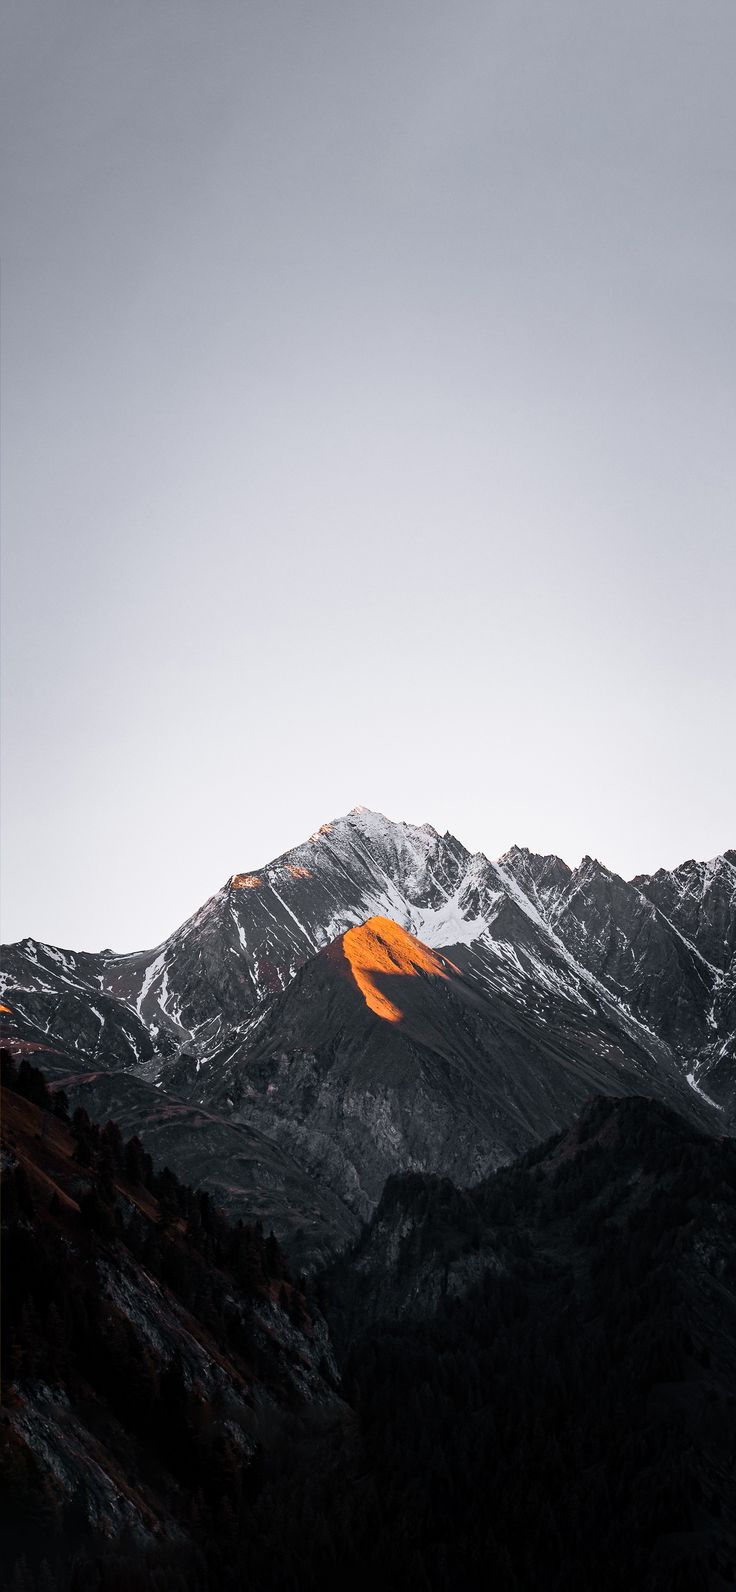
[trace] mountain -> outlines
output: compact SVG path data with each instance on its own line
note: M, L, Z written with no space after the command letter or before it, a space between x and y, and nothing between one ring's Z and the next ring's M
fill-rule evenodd
M711 1118L679 1072L635 1042L601 1005L589 1011L578 1032L568 1023L564 1043L517 1000L490 987L386 918L376 916L343 934L304 965L283 993L272 1000L239 1048L202 1066L191 1082L200 1098L211 1100L220 1113L255 1126L307 1168L322 1188L329 1188L364 1219L374 1208L389 1174L407 1168L443 1173L469 1184L569 1120L592 1093L662 1093L703 1123Z
M378 814L358 810L322 827L308 841L256 871L238 872L191 918L156 950L121 956L108 952L83 957L27 941L9 948L3 959L5 992L15 1009L40 1021L41 1001L28 1002L27 995L50 996L45 1005L55 1037L61 1039L53 1004L62 988L76 990L84 977L90 994L102 990L145 1025L159 1047L163 1037L200 1055L213 1054L225 1033L244 1025L265 997L284 989L300 965L340 933L376 914L388 916L435 945L451 942L456 932L472 936L477 926L465 921L474 882L468 875L470 854L449 835L441 839L431 827L393 824ZM51 962L57 971L55 985L50 988L47 971ZM464 898L453 911L452 897L459 893Z
M461 1189L448 1178L416 1173L395 1174L386 1182L380 1201L355 1244L334 1262L324 1277L330 1295L332 1329L343 1353L372 1323L382 1320L425 1320L439 1309L467 1296L490 1274L501 1280L523 1257L534 1253L537 1266L564 1257L578 1270L580 1253L628 1237L647 1225L680 1235L679 1250L692 1246L713 1279L729 1276L736 1285L736 1271L726 1235L736 1220L736 1139L703 1134L659 1101L642 1096L623 1098L593 1096L568 1126L471 1187Z
M3 1378L0 1465L4 1571L13 1592L100 1585L86 1555L98 1553L117 1587L140 1587L149 1555L157 1559L156 1588L180 1588L206 1543L217 1574L225 1574L219 1555L228 1556L228 1525L260 1487L264 1455L279 1442L285 1422L342 1422L346 1412L338 1393L335 1363L324 1319L291 1278L274 1236L265 1237L257 1222L228 1224L208 1196L183 1185L166 1169L157 1172L137 1138L125 1144L114 1122L101 1131L80 1113L70 1123L63 1099L50 1097L42 1075L24 1061L18 1074L4 1059L2 1096Z
M713 998L706 1017L709 1041L696 1064L696 1075L705 1081L708 1091L721 1105L729 1122L736 1120L736 851L730 850L706 863L688 861L669 874L663 870L635 881L678 931L689 939L713 972Z
M3 950L3 988L16 1009L59 1042L94 1060L104 1032L107 1052L153 1076L151 1046L160 1055L182 1048L200 1056L220 1049L223 1035L246 1025L265 998L284 989L303 962L345 930L377 915L388 917L434 948L476 947L476 959L489 962L489 976L522 977L532 998L545 977L574 995L599 981L658 1037L688 1054L712 1037L713 992L732 969L736 946L736 853L627 883L589 857L574 871L556 857L541 857L516 846L496 864L431 827L393 822L376 813L358 809L323 826L308 841L261 868L237 874L157 950L126 955L74 953L27 940ZM78 996L95 997L98 1013L77 1011Z
M671 872L661 870L650 876L641 876L633 881L683 936L693 944L709 965L725 973L732 964L736 949L736 916L734 912L734 893L736 889L736 851L730 850L708 862L687 861Z
M341 1248L354 1239L360 1228L360 1214L337 1186L315 1176L311 1166L289 1150L287 1139L263 1130L256 1115L235 1114L224 1101L222 1110L159 1088L126 1072L69 1073L50 1064L48 1056L38 1055L54 1088L62 1088L74 1109L81 1104L100 1123L114 1118L126 1137L139 1136L158 1164L170 1166L187 1182L207 1189L230 1217L246 1214L276 1231L295 1267L317 1270L337 1248Z
M736 852L730 850L706 863L687 862L671 872L665 870L627 882L588 856L574 872L554 857L536 855L516 846L502 860L564 947L682 1059L695 1087L702 1087L726 1108L728 1120L733 1120L736 1045Z
M344 1392L358 1412L358 1454L309 1499L347 1574L356 1565L365 1585L480 1588L491 1583L510 1591L575 1589L718 1592L733 1584L736 1565L735 1411L736 1405L736 1143L699 1134L657 1101L595 1099L566 1131L470 1190L418 1174L391 1179L364 1236L327 1278L328 1313L342 1360ZM285 1519L286 1490L274 1488L265 1502L278 1535Z
M256 1592L318 1592L339 1577L359 1589L479 1592L490 1583L511 1592L629 1592L726 1592L736 1574L736 1346L736 1143L699 1131L657 1100L595 1097L567 1128L470 1188L418 1172L392 1176L360 1237L308 1291L290 1277L278 1244L254 1223L228 1223L206 1195L155 1169L143 1145L68 1109L26 1060L17 1071L4 1059L2 1099L4 1377L0 1421L0 1502L6 1582L11 1592ZM411 1000L424 979L441 988L455 977L448 961L401 947L399 972L367 966L361 943L347 947L370 995L415 1021Z
M736 871L733 851L714 861L627 882L588 857L577 867L515 847L496 863L427 825L413 826L357 808L270 864L235 874L186 924L155 950L127 955L73 953L26 940L2 953L5 1038L19 1049L41 1045L49 1068L94 1115L116 1109L129 1131L146 1130L180 1173L207 1183L231 1210L259 1207L303 1263L313 1265L354 1236L356 1223L373 1209L386 1175L409 1168L450 1173L459 1183L471 1181L568 1120L592 1093L647 1092L671 1103L697 1123L717 1127L736 1121ZM361 998L359 981L343 978L352 934L364 933L373 953L389 923L413 940L398 956L419 971L380 970L373 983L403 1014L396 1022Z
M149 1030L136 1009L102 987L106 952L100 955L70 952L29 939L1 947L2 966L0 974L0 1016L21 1021L26 1042L60 1050L64 1055L77 1057L93 1065L103 1057L105 1066L116 1065L154 1074L165 1056L175 1054L178 1047L167 1031Z
M709 1017L719 973L701 952L696 940L691 940L671 921L639 880L628 883L590 857L585 857L577 870L562 873L558 859L532 856L518 851L508 854L507 864L538 901L542 916L572 955L630 1006L653 1031L680 1050L693 1052L709 1040ZM736 928L736 873L732 883L730 910ZM553 870L555 885L543 887Z

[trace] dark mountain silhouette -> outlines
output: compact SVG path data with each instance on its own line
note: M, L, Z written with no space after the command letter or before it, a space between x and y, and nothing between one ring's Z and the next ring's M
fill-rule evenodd
M265 1449L279 1439L284 1420L344 1418L329 1337L321 1315L290 1270L277 1242L257 1221L228 1223L209 1196L185 1186L166 1168L157 1170L137 1137L125 1142L115 1122L100 1129L79 1109L70 1120L65 1097L49 1095L43 1075L25 1060L18 1071L3 1052L2 1122L3 1322L3 1398L0 1443L3 1559L11 1588L89 1585L85 1557L112 1548L109 1564L125 1585L125 1569L114 1569L119 1549L133 1576L143 1574L148 1557L160 1558L166 1586L179 1586L194 1546L207 1548L259 1487Z
M143 1145L75 1115L27 1060L19 1070L3 1062L4 1374L1 1437L4 1569L11 1592L233 1592L237 1588L315 1592L339 1578L359 1588L503 1589L722 1592L736 1577L736 1144L699 1131L657 1100L594 1098L571 1126L468 1190L420 1172L392 1177L358 1243L305 1292L276 1243L255 1224L227 1223L209 1199L154 1168ZM338 1385L329 1328L343 1376ZM399 997L398 978L382 996Z

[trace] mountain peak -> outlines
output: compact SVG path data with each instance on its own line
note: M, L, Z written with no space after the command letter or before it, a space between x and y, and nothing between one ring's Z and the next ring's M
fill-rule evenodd
M438 841L439 833L431 823L427 822L418 825L404 819L392 819L382 812L364 805L356 805L346 814L333 818L316 831L317 836L347 827L360 829L369 833L389 834L399 832L410 834L423 833Z
M556 855L535 853L526 847L515 844L499 859L499 868L514 880L524 896L547 923L572 876L572 871L565 861Z

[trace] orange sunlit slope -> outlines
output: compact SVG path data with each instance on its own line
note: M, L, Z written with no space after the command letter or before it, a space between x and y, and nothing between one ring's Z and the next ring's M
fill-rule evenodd
M447 969L454 967L430 950L397 924L384 917L374 916L361 925L348 931L343 935L342 944L354 978L369 1008L385 1020L397 1022L403 1017L402 1010L377 987L376 974L415 976L419 970L447 978Z

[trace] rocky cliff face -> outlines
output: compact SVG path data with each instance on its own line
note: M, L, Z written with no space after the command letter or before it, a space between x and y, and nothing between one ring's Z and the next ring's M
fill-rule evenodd
M637 877L633 882L654 904L674 927L694 946L707 963L725 973L732 966L736 948L736 851L730 850L708 862L688 861L670 872L659 870L654 875Z
M11 1028L21 1020L25 1040L56 1049L91 1065L118 1066L142 1073L155 1072L164 1057L175 1054L178 1046L169 1034L150 1030L135 1007L107 992L103 985L104 953L100 956L73 953L28 939L2 948L0 980L0 1029L12 1018Z
M535 855L516 848L503 860L571 954L608 987L618 1000L679 1056L693 1085L712 1095L733 1122L736 1013L736 852L730 850L706 863L690 861L673 870L639 876L627 883L589 857L573 872L557 859Z
M544 907L545 919L574 958L619 997L659 1037L688 1055L698 1051L709 1039L708 1018L714 994L714 973L695 946L682 936L635 883L629 884L587 856L556 894L550 894ZM550 860L538 859L544 867Z

